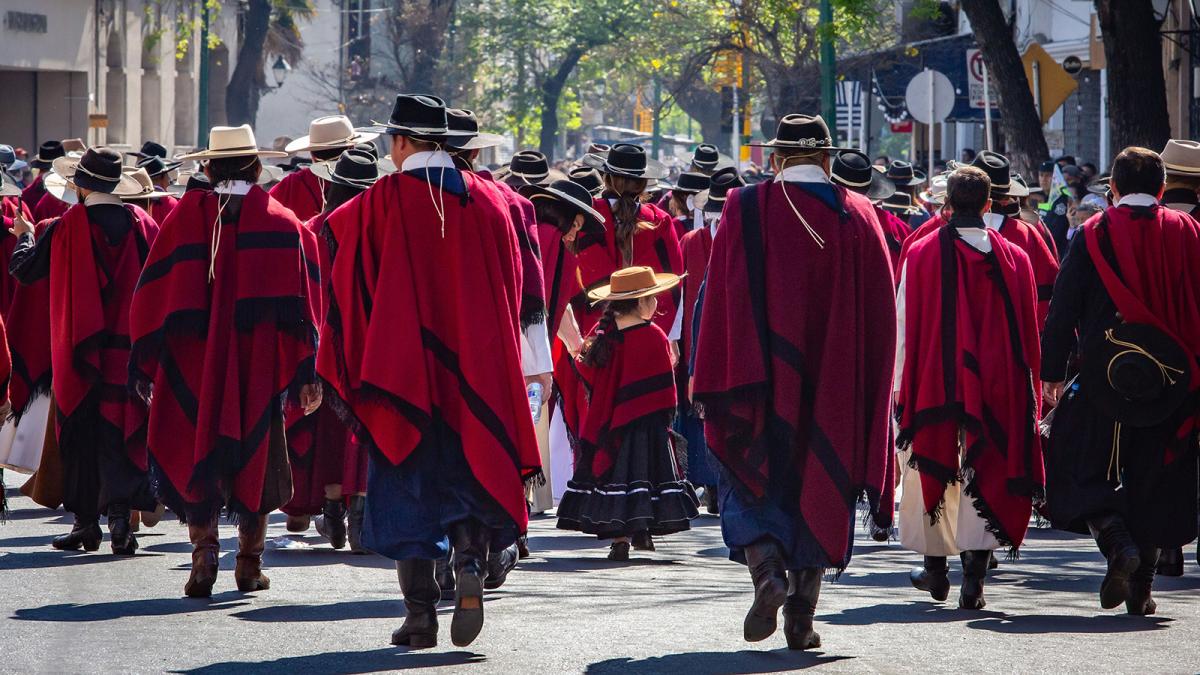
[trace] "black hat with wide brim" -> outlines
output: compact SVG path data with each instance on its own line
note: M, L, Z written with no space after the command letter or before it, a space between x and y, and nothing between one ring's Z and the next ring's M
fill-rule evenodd
M591 167L583 166L579 166L571 169L568 173L570 180L579 184L586 188L593 197L597 197L602 193L604 186L602 177L597 170Z
M710 176L697 172L685 172L680 174L673 188L673 191L685 194L696 194L709 188L711 183Z
M788 114L778 121L775 138L764 142L752 142L747 145L759 147L804 150L819 150L834 152L851 149L834 146L830 131L824 119L819 115L811 116L800 114Z
M886 177L890 180L897 186L917 186L923 184L926 179L925 173L917 169L909 162L901 160L893 160L886 169Z
M465 151L482 149L499 146L503 143L504 138L497 134L483 132L479 130L478 118L472 110L450 108L446 110L449 131L462 134L448 138L447 143L452 150Z
M667 170L663 164L648 157L645 149L640 146L624 143L620 143L613 146L608 152L600 153L589 153L582 158L581 163L585 166L589 166L604 174L646 179L659 179L667 176Z
M856 150L846 150L837 154L831 165L831 181L845 187L854 192L865 195L870 201L885 200L896 192L896 186L886 176L873 168L870 158L865 154Z
M441 141L458 136L468 136L472 134L449 130L445 101L435 96L402 94L396 96L391 114L387 122L372 121L372 125L355 130L361 132L407 136L418 140Z
M603 222L603 216L592 206L592 195L588 188L571 180L557 180L547 185L534 185L528 186L522 190L522 194L531 200L542 199L553 199L570 207L599 223Z
M1169 419L1188 398L1192 365L1191 358L1185 349L1168 334L1149 324L1123 323L1096 336L1086 345L1080 376L1080 384L1089 401L1105 415L1120 423L1136 427L1152 427Z
M341 185L364 190L372 186L382 176L377 160L372 154L355 149L351 149L341 154L336 162L328 162L314 163L310 169L316 177Z

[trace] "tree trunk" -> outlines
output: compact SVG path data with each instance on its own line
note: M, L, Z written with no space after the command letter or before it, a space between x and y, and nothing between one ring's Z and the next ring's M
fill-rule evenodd
M1150 0L1095 0L1107 60L1108 102L1107 107L1112 133L1112 145L1118 151L1129 146L1143 146L1157 151L1164 147L1171 134L1167 105L1159 29Z
M992 0L973 1L961 4L968 17L983 58L996 84L1001 116L1000 127L1013 169L1019 172L1029 180L1035 179L1039 163L1050 157L1040 118L1037 113L1031 88L1013 38L1012 28L1006 21L999 2Z
M238 49L236 65L226 90L226 111L229 124L235 126L243 124L255 125L261 95L264 63L264 46L270 22L272 5L270 0L249 0L243 26L244 30L242 43ZM198 49L207 49L207 45L199 45Z
M722 142L721 123L721 93L708 87L701 81L692 80L674 92L675 101L683 111L700 125L700 137L704 142L716 144Z
M447 36L454 6L454 0L423 0L415 3L407 3L415 6L408 15L414 22L408 26L408 40L412 55L412 64L408 80L405 84L406 91L421 92L434 92L440 89L435 83L442 55L445 49Z
M564 56L557 69L542 82L541 89L542 96L541 127L539 149L547 158L554 158L557 146L558 124L557 116L559 99L567 81L583 54L584 50L578 47L572 47Z

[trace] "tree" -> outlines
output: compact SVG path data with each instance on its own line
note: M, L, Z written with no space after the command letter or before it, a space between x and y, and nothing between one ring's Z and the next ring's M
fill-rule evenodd
M966 12L983 57L996 84L1001 114L1000 126L1005 138L1009 158L1015 170L1026 176L1036 176L1037 165L1050 155L1043 131L1043 125L1036 109L1031 88L1013 38L1013 27L1005 18L999 3L991 0L963 3L962 8Z
M266 64L273 57L281 56L290 63L297 63L302 57L303 45L297 21L311 19L315 11L311 0L247 0L242 26L242 39L237 51L236 65L226 89L226 111L230 125L249 124L254 127L262 92L267 89Z
M1108 72L1108 110L1114 147L1119 149L1134 145L1157 149L1165 145L1171 134L1164 80L1159 22L1155 17L1151 0L1094 0L1103 40Z

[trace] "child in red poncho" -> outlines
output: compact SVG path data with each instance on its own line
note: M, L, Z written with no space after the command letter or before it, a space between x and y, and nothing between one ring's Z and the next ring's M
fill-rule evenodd
M576 367L590 394L587 411L581 420L575 471L558 508L559 529L576 530L612 540L609 560L628 561L631 543L640 550L653 550L652 534L664 535L689 529L689 521L698 515L698 500L691 485L681 477L669 431L676 404L672 357L667 335L651 321L658 309L657 295L678 286L680 277L673 274L655 274L651 268L638 266L613 272L609 284L588 293L591 300L607 300L604 315L585 344Z

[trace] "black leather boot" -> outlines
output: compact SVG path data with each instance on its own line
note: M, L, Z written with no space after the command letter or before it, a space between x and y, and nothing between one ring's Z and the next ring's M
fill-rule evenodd
M355 554L364 554L368 552L362 544L361 538L364 520L365 504L365 495L350 496L347 514L348 525L347 530L347 538L351 552Z
M773 539L762 538L744 549L750 573L754 582L755 591L753 603L744 620L744 639L749 642L761 641L771 636L777 628L777 613L786 601L788 594L788 584L786 564L779 546Z
M136 537L132 534L131 513L129 505L110 505L108 512L108 527L110 534L111 548L114 555L134 555L138 547Z
M488 575L484 585L485 589L492 590L500 588L504 583L509 572L514 569L519 559L519 549L515 542L506 548L490 552L488 557L487 566Z
M914 588L928 592L933 599L940 602L948 598L950 587L948 576L948 564L946 556L924 556L924 562L923 567L913 569L910 573L910 581Z
M1127 600L1130 594L1129 577L1140 565L1139 551L1128 531L1122 518L1114 513L1088 519L1088 527L1100 550L1107 559L1107 571L1100 589L1100 601L1103 608L1111 610Z
M453 567L456 579L455 604L451 628L451 637L454 645L460 647L468 646L478 636L484 621L483 598L484 582L487 576L487 562L491 533L481 522L471 519L454 524L451 531L451 538L454 548Z
M1182 547L1162 548L1158 558L1156 574L1160 576L1167 576L1176 577L1183 576L1184 570L1184 556Z
M434 577L434 561L426 559L409 559L396 562L399 582L406 608L406 615L402 626L393 632L391 639L392 645L405 646L416 649L421 648L431 648L436 646L438 629L436 609L440 596L440 591Z
M521 535L517 540L517 544L519 556L519 559L527 559L531 554L528 544L528 535Z
M77 519L70 532L53 538L51 543L53 548L65 551L73 551L81 549L90 552L97 551L103 538L98 519L81 521Z
M332 548L340 550L345 547L347 538L346 517L346 507L342 500L334 500L326 499L322 509L322 513L315 520L316 531L330 541Z
M813 630L813 620L821 586L823 570L819 568L805 568L788 572L789 587L786 602L783 608L785 637L789 649L803 650L821 647L820 635Z
M453 600L455 596L455 578L453 569L451 564L452 554L447 554L446 556L435 560L435 577L440 589L440 595L442 600Z
M997 569L999 566L998 560L995 555L994 551L989 552L989 558L988 569L991 570Z
M641 551L655 551L655 547L652 536L648 531L642 530L633 534L631 538L631 545L634 550Z
M990 550L969 550L961 553L960 558L962 563L963 575L958 608L975 610L982 609L987 605L984 599L984 584L989 564Z
M1156 571L1156 567L1161 569L1162 564L1158 548L1142 547L1139 551L1140 564L1130 577L1129 582L1129 596L1125 603L1128 614L1146 616L1154 614L1156 610L1156 603L1151 596L1151 590ZM1173 549L1178 551L1180 555L1180 566L1182 566L1182 549Z

